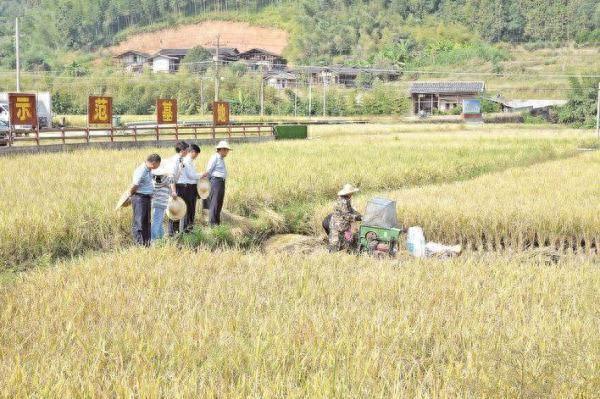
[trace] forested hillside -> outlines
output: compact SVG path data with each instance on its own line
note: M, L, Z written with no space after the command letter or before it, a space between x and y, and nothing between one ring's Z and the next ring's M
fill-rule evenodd
M128 31L158 24L174 24L186 19L208 16L248 20L261 13L260 23L283 25L294 33L288 54L293 61L330 61L340 56L344 63L349 59L354 63L372 63L382 59L390 63L411 61L417 52L422 59L424 51L434 53L440 49L472 47L479 37L488 42L501 42L571 41L591 43L600 43L600 3L594 0L349 0L64 0L0 0L0 36L5 36L0 42L0 63L9 68L14 62L9 36L13 30L13 16L23 16L23 31L25 66L38 67L53 56L53 50L80 50L87 51L113 44Z

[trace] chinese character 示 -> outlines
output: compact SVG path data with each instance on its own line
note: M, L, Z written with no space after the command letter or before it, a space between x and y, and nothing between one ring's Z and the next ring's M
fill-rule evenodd
M173 103L170 101L164 101L163 104L162 117L165 122L173 121L173 111L172 107Z
M217 109L217 120L222 123L227 122L227 110L225 104L218 104Z
M21 121L26 121L30 119L32 115L31 105L28 97L17 97L15 106L17 110L16 110L17 118Z
M93 119L99 121L104 121L108 122L108 100L103 98L99 98L94 100L94 114Z

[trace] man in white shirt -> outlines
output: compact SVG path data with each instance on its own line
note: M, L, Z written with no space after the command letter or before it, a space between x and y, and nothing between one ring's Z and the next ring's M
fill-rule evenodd
M182 228L184 232L191 232L194 226L196 210L196 206L198 195L197 185L200 178L193 161L199 156L201 151L199 146L195 144L191 144L187 155L183 159L184 166L178 181L178 185L184 186L183 196L182 197L187 206L187 212L183 222Z
M186 187L179 182L185 168L185 158L189 150L189 144L183 141L181 141L176 144L175 148L176 154L166 160L167 166L173 179L173 183L171 185L171 196L175 198L179 196L183 199L185 196ZM173 236L180 231L180 221L175 221L169 220L168 227L169 236Z
M211 226L219 225L221 222L221 218L220 218L224 200L225 190L225 182L227 178L227 171L224 159L228 154L231 149L229 145L226 141L220 141L216 148L216 153L212 156L208 162L206 172L201 176L210 178L211 190L209 200L209 219Z

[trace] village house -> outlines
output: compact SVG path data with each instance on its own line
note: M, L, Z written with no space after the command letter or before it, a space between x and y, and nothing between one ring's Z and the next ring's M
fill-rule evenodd
M152 71L155 73L174 73L178 71L182 60L187 55L188 49L161 49L155 54L149 57L148 61L152 63Z
M126 70L130 72L141 72L144 66L147 62L150 57L150 55L146 53L134 50L129 50L115 56L114 58L118 60L124 68Z
M462 105L463 100L480 98L486 88L484 82L445 81L439 81L435 82L429 81L423 82L413 82L410 89L410 93L413 104L413 114L431 114L436 110L446 112Z
M247 64L252 69L277 70L281 70L285 68L287 64L287 60L279 55L260 48L255 48L239 54L239 59Z
M543 114L548 112L551 107L562 106L568 102L567 100L547 99L521 99L509 100L499 95L489 98L490 101L498 103L500 106L502 111L510 113L528 112L532 114Z
M281 90L287 88L295 87L297 82L297 76L293 73L287 71L279 70L274 70L266 73L264 77L268 85L274 88Z
M235 62L240 61L240 53L236 48L220 47L219 50L219 57L218 55L219 61L226 63ZM208 50L212 56L213 61L217 61L216 56L217 48L208 48L205 50Z
M368 75L372 78L376 78L385 81L396 81L400 76L400 71L389 69L367 68L359 68L337 66L333 67L309 67L303 68L303 72L309 75L313 83L331 85L335 84L347 87L356 87L358 78L361 74Z

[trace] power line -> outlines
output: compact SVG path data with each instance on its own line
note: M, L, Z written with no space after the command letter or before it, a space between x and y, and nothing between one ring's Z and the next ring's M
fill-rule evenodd
M527 73L485 72L442 71L420 70L405 70L398 68L387 68L357 67L334 65L291 65L289 70L297 70L334 71L349 69L373 73L421 74L442 75L473 76L512 77L529 77L554 78L600 78L600 75L574 74L538 74L534 72ZM253 66L258 67L264 65L259 62L220 60L219 59L218 64L223 65L234 64L239 62L248 66ZM207 61L182 62L178 65L208 65L218 63L213 60ZM45 75L52 76L51 73L56 71L30 71L21 73L28 75ZM12 70L1 70L0 75L11 75L16 72ZM72 78L68 76L61 76L55 75L54 78Z

